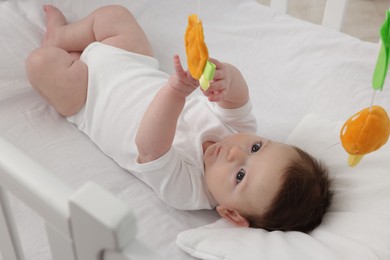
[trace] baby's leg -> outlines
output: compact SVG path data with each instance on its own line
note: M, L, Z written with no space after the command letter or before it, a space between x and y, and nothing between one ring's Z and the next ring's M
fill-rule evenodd
M31 53L26 61L26 65L27 75L32 86L63 116L70 116L78 112L84 104L87 96L87 90L88 74L87 65L79 60L77 55L73 55L60 48L54 47L42 47L35 50Z
M99 8L83 19L75 23L67 24L64 16L58 9L47 4L44 8L47 18L47 31L43 45L46 46L53 46L61 48L69 52L81 52L92 42L97 41L129 51L151 56L153 55L151 47L142 29L131 13L125 7L113 5Z
M92 42L97 41L130 51L146 55L152 56L152 50L148 41L143 31L129 11L123 7L117 6L110 6L99 8L84 19L78 22L72 24L68 24L63 14L56 8L47 4L44 8L46 13L47 25L47 30L42 46L30 54L26 62L26 68L28 77L32 86L37 89L40 94L63 116L70 116L78 112L85 102L87 93L88 81L88 74L87 65L78 60L81 52Z

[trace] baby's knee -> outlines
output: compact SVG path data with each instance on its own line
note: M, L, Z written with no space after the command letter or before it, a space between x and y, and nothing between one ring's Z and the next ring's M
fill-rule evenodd
M49 60L51 55L50 52L49 47L42 47L37 49L36 49L29 54L26 60L26 68L28 73L34 73L39 72L45 67Z
M41 47L31 52L27 58L25 62L26 72L29 80L33 87L37 87L41 82L52 75L55 69L60 61L62 52L58 48L52 47Z
M46 48L38 48L30 53L27 58L25 64L27 75L31 84L34 86L37 80L37 77L43 73L43 69L46 58Z

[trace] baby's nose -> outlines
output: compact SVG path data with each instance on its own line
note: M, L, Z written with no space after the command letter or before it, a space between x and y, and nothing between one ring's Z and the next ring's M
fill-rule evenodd
M227 160L230 161L240 161L244 160L246 154L244 149L243 149L239 146L235 145L230 148L227 155Z

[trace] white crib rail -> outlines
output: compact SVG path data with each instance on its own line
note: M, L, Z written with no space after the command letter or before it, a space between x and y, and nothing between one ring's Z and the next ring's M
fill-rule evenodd
M44 221L53 259L58 260L86 260L109 259L111 255L115 259L132 259L122 254L125 249L132 248L136 245L138 250L142 250L143 259L162 259L146 247L134 239L136 228L136 222L128 207L122 202L96 184L88 183L76 191L60 180L54 175L34 161L17 148L0 137L0 250L4 260L23 260L24 257L12 216L6 193L10 192L21 200L42 217Z
M14 260L18 259L22 260L25 259L23 253L14 220L12 216L11 209L8 199L7 195L3 188L0 185L0 251L3 258L4 259Z
M45 219L47 226L54 226L62 235L70 238L71 234L69 222L69 212L67 204L67 198L71 195L72 190L57 179L45 169L36 163L30 158L25 155L18 149L4 140L0 138L0 182L3 189L2 194L6 191L10 192L23 201L36 212ZM21 247L18 243L18 235L12 224L12 215L9 209L7 197L3 195L2 200L6 203L2 206L4 222L7 226L0 228L7 231L7 236L12 239L13 249L2 249L2 254L7 251L14 256L2 256L6 259L23 259L23 253ZM4 235L3 239L7 239Z
M347 6L348 0L327 0L326 3L325 9L322 21L322 25L336 30L340 30L342 26L344 19L345 11ZM288 0L271 0L270 2L270 6L275 9L282 12L286 13L288 10Z

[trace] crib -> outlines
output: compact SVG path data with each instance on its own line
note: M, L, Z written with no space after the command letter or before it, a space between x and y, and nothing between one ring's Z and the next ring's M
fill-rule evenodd
M106 0L67 2L57 0L45 1L2 0L0 4L1 21L0 28L0 123L0 260L43 259L67 260L195 259L390 259L390 148L388 144L374 154L367 156L358 168L352 169L346 165L346 156L338 140L338 132L343 121L369 103L371 99L371 78L380 44L364 42L340 32L348 0L327 0L322 25L316 25L288 16L288 0L272 0L269 6L261 5L254 0L225 0L200 1L200 10L194 1L185 0L143 1ZM131 10L146 32L162 69L172 74L171 57L178 52L184 58L183 35L188 15L198 11L205 28L205 35L211 56L233 63L241 69L250 87L255 113L260 125L259 134L303 147L322 158L329 165L336 182L334 202L322 225L309 234L236 228L221 219L212 211L180 211L170 208L157 199L148 187L118 166L72 125L54 111L30 86L24 73L24 60L30 51L39 46L45 27L44 17L40 7L45 3L55 4L61 8L70 21L79 19L98 7L107 4L121 4ZM390 111L390 87L387 83L375 101Z

